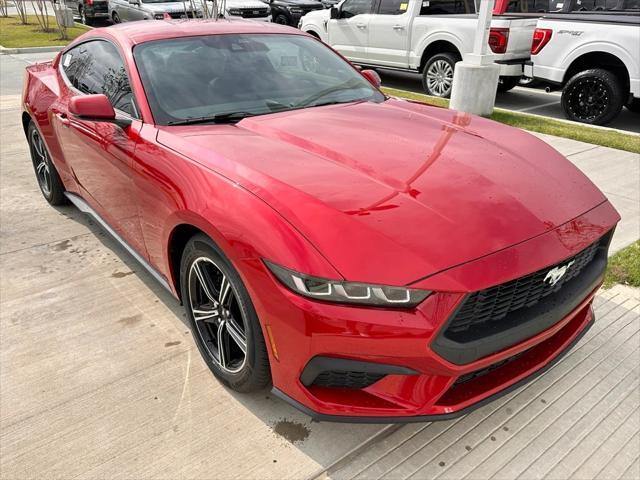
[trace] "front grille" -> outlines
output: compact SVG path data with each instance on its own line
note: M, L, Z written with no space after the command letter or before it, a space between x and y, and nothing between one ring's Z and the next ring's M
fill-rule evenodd
M527 351L524 351L510 357L499 362L497 362L487 367L469 373L461 376L454 382L454 386L461 384L466 383L477 378L484 376L510 363L518 358L523 355Z
M193 12L187 12L186 15L184 11L182 12L170 12L169 14L172 19L189 18L193 18Z
M582 271L594 258L600 244L596 242L573 257L551 267L546 268L515 280L484 290L469 295L450 323L446 331L447 336L454 336L458 333L484 329L488 325L503 319L510 313L523 308L532 307L545 297L559 291L568 281L578 276ZM551 278L545 281L550 271L557 267L561 268L573 261L562 277L552 286L550 282Z
M322 4L320 3L317 5L305 5L298 7L302 11L302 15L303 15L311 11L322 9L324 8Z
M369 386L383 378L385 374L370 373L353 371L324 371L316 377L312 384L317 386L335 388L362 389Z
M268 9L266 8L258 8L256 9L242 9L241 8L240 13L243 18L257 18L266 17L268 14Z

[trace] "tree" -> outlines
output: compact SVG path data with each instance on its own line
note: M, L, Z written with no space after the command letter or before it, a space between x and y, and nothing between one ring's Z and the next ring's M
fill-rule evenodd
M30 0L37 20L41 30L44 32L48 32L51 31L50 26L50 19L47 4L47 0Z
M0 0L0 16L3 17L8 17L8 9L7 0Z
M25 25L29 24L28 23L27 14L27 9L26 0L14 0L14 3L21 23ZM7 0L2 0L5 1Z

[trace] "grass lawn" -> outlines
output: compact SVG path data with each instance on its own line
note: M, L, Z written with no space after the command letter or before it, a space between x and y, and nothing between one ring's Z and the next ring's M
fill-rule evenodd
M604 284L604 288L609 288L618 283L635 287L640 287L640 241L637 241L633 244L610 257Z
M88 30L85 26L75 23L73 27L67 28L68 40L64 40L60 38L60 34L57 28L55 17L50 17L50 24L51 32L42 32L35 16L28 16L29 25L22 25L17 15L10 17L0 17L0 45L7 48L39 47L44 46L62 46L66 44Z
M604 130L587 126L578 126L548 118L496 108L491 118L496 121L527 130L563 137L589 143L637 153L640 153L640 137L632 135ZM405 98L440 107L448 107L448 100L421 94L390 88L382 88L389 95Z

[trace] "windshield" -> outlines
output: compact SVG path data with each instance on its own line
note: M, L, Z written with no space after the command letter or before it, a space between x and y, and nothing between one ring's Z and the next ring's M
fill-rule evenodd
M298 35L260 34L235 34L192 37L148 42L135 47L134 56L156 123L162 125L173 124L190 119L204 118L238 112L248 116L328 104L361 101L383 102L384 96L377 90L349 64L331 50L316 40Z

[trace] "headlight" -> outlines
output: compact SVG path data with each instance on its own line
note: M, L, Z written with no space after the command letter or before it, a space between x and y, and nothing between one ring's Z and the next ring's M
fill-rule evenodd
M292 13L297 14L302 13L302 10L299 8L293 7L288 10Z
M231 15L238 16L236 15L241 15L241 11L238 9L229 9L228 12Z
M161 20L164 18L164 14L154 14L154 19Z
M413 308L427 298L431 293L430 291L401 287L340 281L310 276L282 267L265 260L265 264L269 269L284 285L297 294L310 298L329 302L392 308Z

